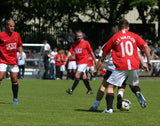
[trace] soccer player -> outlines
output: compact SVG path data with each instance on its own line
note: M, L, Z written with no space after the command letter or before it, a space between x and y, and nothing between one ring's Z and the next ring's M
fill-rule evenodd
M97 93L96 98L94 102L94 105L88 110L91 111L97 111L98 105L99 107L100 102L102 99L103 98L106 87L102 86L106 84L104 83L108 83L105 81L108 79L112 72L113 71L115 70L115 65L114 65L112 60L111 53L109 53L107 65L106 70L107 68L107 71L104 76L103 78L104 78L100 87ZM143 109L144 107L145 109L146 105L145 102L146 104L146 102L141 92L140 91L140 88L138 84L133 85L135 86L130 86L130 87L132 91L137 97ZM125 91L126 84L125 81L127 80L125 80L122 85L122 87L118 87L117 100L117 108L120 109L121 107L123 95ZM148 68L143 61L139 50L138 52L138 56L143 69L147 71L148 73ZM138 96L136 95L137 91L139 91L140 93L142 95ZM100 56L101 58L101 55ZM138 70L137 71L138 73Z
M17 51L18 49L20 59L22 59L22 42L20 36L17 32L14 31L15 27L15 24L13 20L11 19L6 21L6 31L1 32L0 35L0 84L5 75L8 67L10 68L10 73L12 85L13 97L13 104L18 104L18 99L17 101L18 95L18 82L17 77L19 70L17 62Z
M139 81L137 71L139 68L139 60L137 51L137 47L138 47L146 53L147 58L147 62L150 67L151 67L150 56L148 47L144 40L138 35L132 32L129 32L129 24L127 20L125 19L121 19L118 26L119 28L119 32L117 33L111 38L109 40L104 46L102 50L103 50L102 58L99 61L93 74L96 75L98 70L103 62L106 56L111 50L112 48L112 54L113 62L116 68L116 71L115 69L107 80L107 83L106 83L102 86L107 87L107 94L106 99L107 105L107 109L106 109L101 113L113 113L113 109L114 89L116 86L121 87L123 82L127 77L126 83L132 86L138 83ZM137 95L140 95L138 91Z
M82 77L84 83L87 89L88 89L87 94L93 94L93 92L91 88L85 72L86 72L88 60L88 53L90 53L91 54L93 59L96 65L96 59L89 43L89 42L83 39L83 33L82 31L78 31L76 34L76 39L77 39L76 41L72 43L71 47L67 55L66 61L67 60L69 59L67 58L71 56L73 52L75 53L77 68L77 70L75 74L75 80L73 84L71 89L65 91L69 94L72 94L74 90L78 84L80 79L81 74L83 74Z

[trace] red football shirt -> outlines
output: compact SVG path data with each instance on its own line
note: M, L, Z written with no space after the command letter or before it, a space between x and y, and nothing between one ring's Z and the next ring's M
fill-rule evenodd
M60 66L61 64L61 55L60 54L56 54L54 59L56 60L55 64L56 66ZM58 60L60 61L57 61Z
M104 46L103 49L102 48L104 54L107 55L110 51L112 48L112 54L113 62L116 67L117 70L130 70L139 69L139 60L137 52L137 46L142 50L144 46L145 45L146 45L145 41L138 35L134 33L128 31L122 30L124 31L120 31L113 36Z
M71 48L69 52L73 53L74 52L75 53L76 61L77 65L82 64L87 64L88 62L88 53L89 53L93 52L90 45L88 41L84 40L80 41L82 42L78 42L76 41L72 43Z
M63 54L61 57L61 65L64 65L65 63L66 62L62 61L62 59L65 60L66 58L67 57Z
M91 54L88 54L88 62L87 66L90 67L94 66L93 58L92 58Z
M18 47L22 46L22 42L20 36L17 32L12 32L11 36L8 35L6 31L4 31L0 33L0 63L8 64L13 65L17 65L17 47Z

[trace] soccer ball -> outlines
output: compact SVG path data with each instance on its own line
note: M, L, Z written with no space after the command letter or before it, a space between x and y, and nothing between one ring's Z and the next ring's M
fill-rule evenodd
M122 102L121 110L123 110L128 111L131 107L131 102L129 100L125 99L123 99Z

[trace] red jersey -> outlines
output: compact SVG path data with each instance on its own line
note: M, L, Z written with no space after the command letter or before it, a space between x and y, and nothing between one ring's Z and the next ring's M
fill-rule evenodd
M56 66L60 66L61 64L61 55L60 54L56 54L54 59L55 59L56 62L55 63ZM60 61L57 61L58 60Z
M103 49L102 48L104 54L107 55L110 51L112 48L112 54L113 62L116 67L117 70L134 70L139 69L139 60L137 52L137 46L142 50L144 46L145 45L146 45L145 41L138 35L134 33L128 31L122 30L124 31L120 31L113 36L104 46Z
M17 47L18 47L22 46L22 42L20 36L17 32L12 32L11 36L8 35L6 31L4 31L0 33L0 63L8 64L13 65L17 65Z
M94 62L92 57L91 54L88 54L88 62L87 66L89 67L93 67L94 66Z
M88 41L84 40L80 41L82 42L78 42L76 41L72 43L71 48L69 52L73 53L74 52L75 53L76 61L77 65L82 64L87 64L88 62L88 53L89 53L93 52L90 45Z

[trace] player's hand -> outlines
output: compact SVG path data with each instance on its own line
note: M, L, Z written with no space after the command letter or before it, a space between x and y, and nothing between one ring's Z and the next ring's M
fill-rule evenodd
M148 72L149 72L149 70L147 66L146 65L142 65L142 69Z
M152 62L151 64L150 59L147 63L150 68L152 67Z
M93 76L95 77L97 74L98 72L99 71L95 70L91 73L92 75Z

